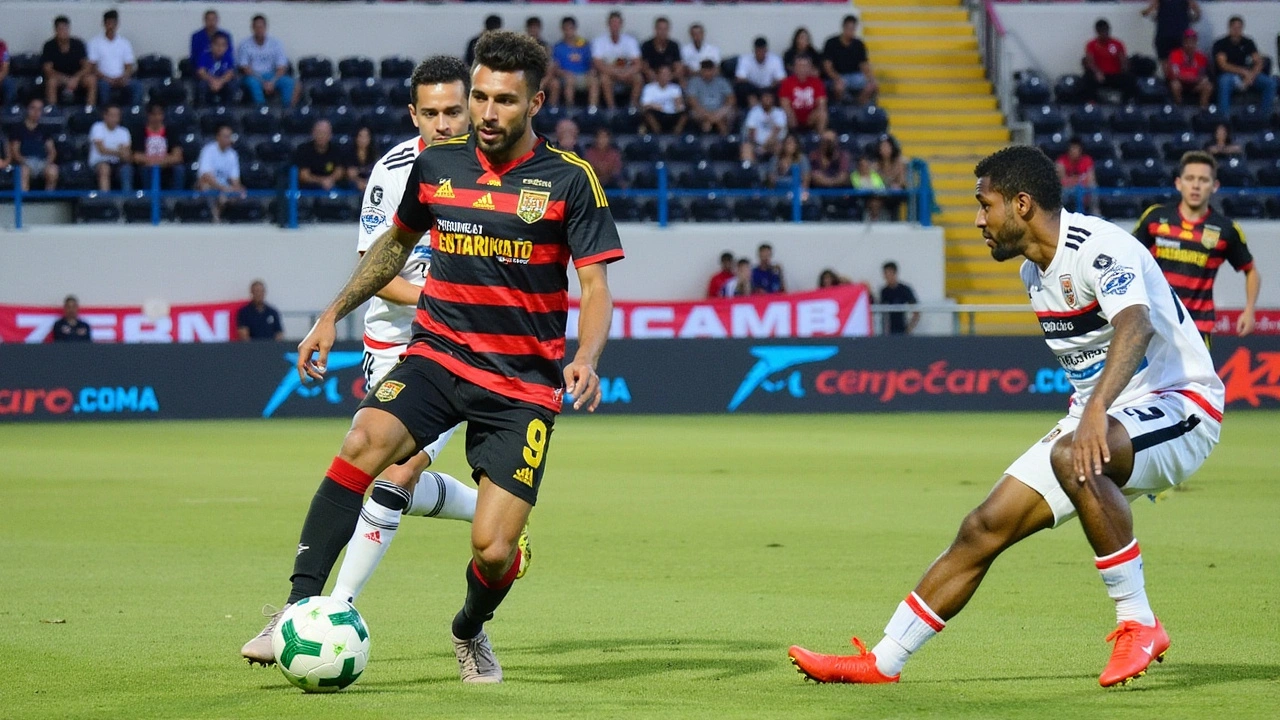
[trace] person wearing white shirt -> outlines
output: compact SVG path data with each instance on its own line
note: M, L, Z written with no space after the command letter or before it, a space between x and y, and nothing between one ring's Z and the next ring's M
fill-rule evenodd
M763 90L776 90L777 85L786 77L786 71L780 56L769 51L767 39L761 36L754 40L752 53L738 55L735 73L735 89L739 105L745 107L754 105Z
M753 162L776 153L782 140L787 135L788 119L786 113L777 105L774 91L765 89L760 93L759 103L748 112L743 127L743 139L740 152L742 160Z
M132 139L129 130L121 125L121 112L119 106L111 105L105 109L102 120L92 125L89 135L90 143L88 155L88 162L96 174L99 192L111 192L113 175L115 176L123 192L131 192L133 187L133 172L131 163L132 151Z
M608 32L596 38L591 45L592 60L600 78L606 107L615 108L618 91L630 91L630 106L638 105L643 85L640 59L641 55L639 43L633 36L622 33L623 21L620 11L611 11L608 16Z
M288 73L288 58L283 45L278 39L267 35L267 19L261 13L251 19L251 37L243 41L236 50L236 64L239 68L245 88L256 106L265 105L267 96L277 96L283 105L293 108L298 103L299 87Z
M199 174L196 186L196 191L220 193L211 206L215 222L219 221L221 211L226 201L226 194L239 194L243 196L245 189L240 180L240 163L238 154L232 145L233 141L231 127L224 123L217 127L214 141L206 144L202 149L199 158Z
M662 66L657 69L656 81L644 86L640 102L645 126L648 131L654 133L681 133L687 120L687 116L681 87L672 81L672 66Z
M97 100L104 104L127 101L134 105L142 104L143 90L141 83L133 77L136 67L136 60L131 42L118 34L119 18L118 11L112 9L103 14L103 33L91 39L87 46L88 59L96 76L98 89Z
M690 76L697 73L702 64L702 60L712 60L718 66L722 60L719 47L705 42L705 27L700 23L693 23L689 29L690 42L685 44L681 48L681 57L686 80Z

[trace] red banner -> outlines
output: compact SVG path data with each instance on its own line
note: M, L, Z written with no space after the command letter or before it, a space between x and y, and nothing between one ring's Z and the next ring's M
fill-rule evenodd
M246 301L228 302L149 307L81 307L78 318L90 326L93 342L149 343L224 342L236 338L234 314ZM59 307L0 305L0 343L41 343L48 342L53 324L63 316Z
M1280 309L1257 309L1255 313L1255 326L1252 333L1262 335L1280 335ZM1220 335L1236 335L1236 322L1242 312L1238 309L1220 309L1215 309L1215 318L1213 333Z
M615 301L610 337L644 339L677 338L790 338L861 337L871 335L870 290L863 284L848 284L810 292L684 302L647 302ZM568 323L569 338L576 338L578 307L576 299L571 305Z

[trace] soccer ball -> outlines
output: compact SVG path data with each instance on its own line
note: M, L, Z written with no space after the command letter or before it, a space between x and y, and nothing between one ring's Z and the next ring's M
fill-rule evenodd
M289 682L307 692L336 692L355 682L366 667L370 649L370 637L362 617L351 604L333 597L315 596L300 600L287 610L273 632L272 645L278 667Z

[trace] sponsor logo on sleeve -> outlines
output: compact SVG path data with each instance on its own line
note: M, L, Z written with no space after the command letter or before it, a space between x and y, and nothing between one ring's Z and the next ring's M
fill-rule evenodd
M371 191L370 198L371 196L371 202L375 205L381 205L384 195L384 189L380 186L374 186Z
M386 224L386 215L384 211L376 207L366 207L361 210L360 222L365 232L371 234L375 232L381 227Z
M1093 263L1093 268L1100 270L1105 270L1111 267L1114 263L1114 259L1105 254L1099 254L1095 259Z
M1099 284L1100 294L1113 296L1125 294L1130 285L1136 278L1136 274L1129 268L1122 266L1114 266L1102 276Z

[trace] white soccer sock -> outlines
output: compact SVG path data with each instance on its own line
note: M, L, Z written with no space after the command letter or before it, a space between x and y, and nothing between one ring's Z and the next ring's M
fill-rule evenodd
M393 539L400 522L401 510L390 508L371 497L364 506L352 537L346 548L346 555L330 595L353 603L373 574ZM396 500L407 502L408 491L380 480L375 490L397 493Z
M880 672L887 676L898 676L909 657L945 627L945 622L913 591L898 607L885 629L885 636L871 651L876 657L876 665Z
M476 506L477 490L446 474L438 473L429 470L422 473L415 487L411 501L404 513L408 515L470 521L474 519Z
M1095 564L1100 573L1109 595L1116 603L1117 623L1132 620L1147 626L1155 626L1155 618L1146 594L1141 553L1136 539L1120 550L1104 557L1095 558Z

